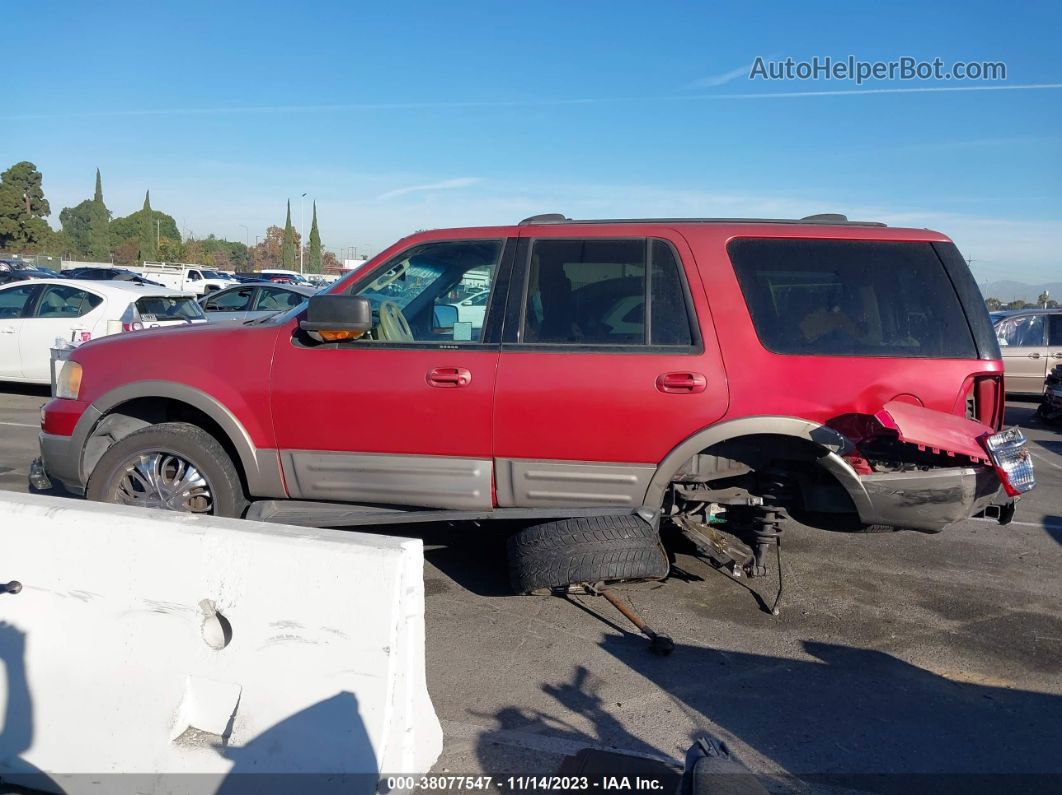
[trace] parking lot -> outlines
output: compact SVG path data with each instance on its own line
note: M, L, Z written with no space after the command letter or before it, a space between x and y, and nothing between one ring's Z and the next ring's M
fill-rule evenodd
M624 591L651 624L674 638L677 650L668 659L650 655L645 641L600 597L512 597L506 580L503 527L470 524L403 529L425 538L429 687L447 739L437 773L543 773L554 770L564 756L588 744L678 760L694 736L706 730L725 740L751 768L764 772L828 777L822 782L859 785L863 774L917 773L1062 772L1058 749L1062 737L1062 432L1035 424L1032 402L1009 402L1008 423L1023 426L1035 458L1039 487L1022 501L1011 526L973 519L935 535L910 532L863 535L790 528L783 541L786 600L778 618L765 613L750 586L771 601L777 580L736 581L680 551L668 582ZM0 392L0 489L25 491L28 466L36 451L38 413L48 391L4 385Z

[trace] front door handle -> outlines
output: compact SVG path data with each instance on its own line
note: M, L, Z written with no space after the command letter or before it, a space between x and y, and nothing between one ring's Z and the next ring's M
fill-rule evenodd
M8 334L12 334L16 333L16 329L12 327L4 327L0 329L0 333Z
M656 388L662 392L672 394L690 394L703 392L707 385L707 378L702 373L679 371L681 372L669 372L659 375L656 380Z
M1032 353L1027 356L1032 359L1037 359L1041 358L1041 354L1039 353Z
M441 388L451 388L464 387L470 384L472 377L470 371L464 368L456 367L438 367L430 370L427 374L427 383L431 386Z

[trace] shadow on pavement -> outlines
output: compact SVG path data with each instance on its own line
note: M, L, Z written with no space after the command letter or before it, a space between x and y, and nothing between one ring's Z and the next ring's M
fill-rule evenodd
M1058 544L1062 545L1062 516L1047 515L1042 519L1044 528L1047 535ZM1060 661L1060 667L1062 667L1062 661Z
M682 645L668 658L653 657L639 638L607 636L601 647L667 693L688 716L704 718L702 729L724 731L785 771L790 785L896 793L918 791L951 792L1058 792L1062 787L1062 696L954 681L881 652L828 643L804 642L804 649L814 660L800 660ZM557 715L507 706L492 716L502 728L621 748L658 757L662 752L633 735L611 712L600 692L601 682L580 665L571 682L543 685L543 691L557 700ZM592 732L580 731L562 717L570 710L593 724Z

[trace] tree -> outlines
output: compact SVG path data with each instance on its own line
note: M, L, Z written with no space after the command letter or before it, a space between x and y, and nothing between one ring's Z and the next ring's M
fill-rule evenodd
M335 254L330 251L324 251L322 258L322 273L339 273L341 270L341 265Z
M1037 301L1037 306L1041 307L1045 307L1049 299L1049 294L1046 290L1038 296Z
M295 231L292 225L291 218L290 200L288 200L287 207L287 216L284 231L282 253L282 264L284 269L294 270L296 252L295 241Z
M990 311L997 311L1001 309L1003 305L1002 301L999 298L990 297L985 299L986 308Z
M88 243L88 253L94 260L101 261L108 259L110 249L109 232L111 213L106 207L103 197L100 171L97 167L95 191L89 214Z
M71 253L79 256L88 257L90 248L90 230L92 223L93 209L91 200L86 199L73 207L67 207L62 210L59 215L62 231L71 244Z
M322 260L321 241L318 226L316 210L316 201L313 201L313 208L312 223L309 238L308 264L307 272L314 274L318 274L322 273Z
M63 231L70 242L73 253L97 261L105 261L109 258L111 247L109 228L111 214L103 200L100 172L97 168L95 192L93 199L87 199L75 206L64 208L59 216Z
M140 261L153 261L157 258L156 235L158 234L150 204L150 192L147 190L139 225L138 257Z
M250 263L253 270L274 269L282 266L285 230L277 226L271 226L267 228L265 238L250 250ZM295 239L293 247L299 244L299 234L293 230Z
M50 206L43 193L42 176L33 163L23 160L0 174L0 249L17 249L30 253L48 242L53 230L44 219L50 214Z
M1005 305L1006 310L1012 310L1023 309L1025 306L1025 300L1014 300Z
M113 219L109 225L109 243L111 251L115 253L117 263L117 252L120 247L127 253L129 249L122 247L131 240L134 244L133 253L131 258L121 260L122 264L131 264L135 262L139 253L141 232L146 217L152 242L159 235L162 252L155 252L159 256L165 256L167 261L178 261L182 259L192 262L197 261L183 253L180 234L176 222L173 217L161 211L148 208L147 212L142 209L128 215Z

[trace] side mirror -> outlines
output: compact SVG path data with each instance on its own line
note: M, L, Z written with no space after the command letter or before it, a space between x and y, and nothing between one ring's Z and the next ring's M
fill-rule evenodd
M300 323L300 328L316 338L327 342L359 338L372 329L372 307L367 298L345 294L324 294L310 296L305 317Z
M436 331L447 331L452 330L458 319L458 310L456 306L448 304L436 304L433 309L433 326Z

